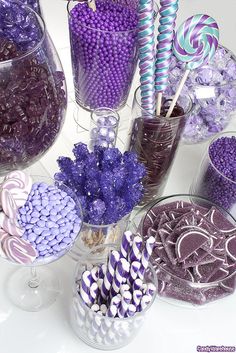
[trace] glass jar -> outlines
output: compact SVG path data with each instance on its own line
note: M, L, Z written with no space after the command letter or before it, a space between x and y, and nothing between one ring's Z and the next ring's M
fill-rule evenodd
M234 293L236 286L236 262L235 253L236 221L226 210L203 197L187 194L166 196L148 205L143 216L143 210L136 214L133 224L146 241L150 235L155 235L156 242L153 249L152 262L156 272L158 281L157 293L158 297L171 304L189 307L204 305L223 298Z
M209 63L191 72L183 89L182 94L186 93L191 95L192 100L196 105L186 123L182 138L183 142L188 144L201 142L209 139L226 128L230 121L232 116L236 109L236 57L230 50L222 46L219 46L213 60ZM184 73L185 68L183 64L173 57L171 67L169 78L170 83L167 89L167 94L172 94L175 92L180 80Z
M195 178L190 189L192 193L206 197L213 202L228 210L236 219L236 182L235 178L225 175L221 168L227 173L231 169L234 176L235 173L235 155L227 144L219 146L220 150L224 149L224 157L218 158L219 154L214 149L216 144L218 144L221 139L229 139L235 141L236 135L236 131L230 131L217 135L211 142L202 160Z
M76 270L73 288L73 296L70 308L70 323L76 335L88 345L98 349L107 350L119 349L130 343L135 337L142 326L145 318L155 299L155 292L151 301L144 310L135 313L133 317L117 318L113 318L101 315L100 313L95 312L83 302L79 293L78 292L78 288L82 273L87 270L91 270L93 266L101 265L107 262L108 255L113 250L118 250L117 246L111 245L95 247L92 252L79 259L79 260ZM145 282L154 284L155 288L157 286L156 275L154 269L150 263L145 276Z
M193 105L191 99L188 95L180 95L177 104L181 109L175 114L176 116L170 118L166 118L162 116L158 117L151 115L141 108L141 104L140 87L135 92L132 110L132 128L129 133L130 139L129 146L129 150L136 152L140 161L146 166L146 175L144 178L143 183L145 188L144 197L141 204L145 204L155 198L162 195L170 170L187 118L191 113ZM166 101L167 106L172 99L171 96L165 96L162 102Z
M130 30L118 29L118 24L115 24L115 18L110 23L110 30L92 28L87 25L86 14L88 11L80 18L78 14L86 9L88 5L84 3L82 4L72 1L68 2L69 27L70 35L72 63L76 102L85 109L92 110L101 107L107 107L113 109L119 109L125 105L130 89L133 77L136 69L138 57L137 42L137 15L138 1L131 1L131 2L116 0L113 1L103 0L96 1L97 10L104 7L114 6L114 10L117 6L124 12L124 16L129 22L132 17L132 25L129 25ZM129 13L128 18L125 13ZM157 16L155 11L154 16ZM93 15L94 19L97 16Z
M117 222L112 224L104 225L95 225L84 222L82 228L80 236L77 241L70 253L70 255L74 260L78 260L83 254L89 252L93 248L99 245L106 244L120 244L121 239L129 223L130 213Z
M36 12L40 15L42 15L40 5L40 0L21 0L22 2L23 3L29 6Z
M38 160L51 147L59 133L64 121L67 99L65 80L60 61L51 40L47 34L42 18L27 6L16 0L0 0L0 30L1 34L0 41L0 116L1 120L0 133L0 174L5 174L11 170L25 168Z
M116 145L117 136L120 118L118 113L112 109L106 108L98 108L91 112L90 140L90 147L92 150L94 146L97 145L104 147L115 147Z

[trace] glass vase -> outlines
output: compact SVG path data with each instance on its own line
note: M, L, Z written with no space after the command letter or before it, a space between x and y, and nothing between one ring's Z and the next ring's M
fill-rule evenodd
M66 110L67 98L65 79L59 58L51 40L46 31L44 22L41 17L29 7L16 0L0 0L0 30L1 34L0 43L0 116L1 120L0 133L0 174L5 174L11 170L25 168L38 160L52 145L56 139L63 124Z
M164 197L148 204L145 210L141 209L135 216L132 222L133 229L139 232L143 237L145 242L151 236L155 236L156 242L153 249L152 258L152 264L156 271L158 282L157 292L158 298L174 305L193 308L217 301L235 293L236 283L236 264L235 251L236 221L229 212L206 198L189 194L178 194ZM200 240L203 236L204 245Z
M138 88L135 93L133 102L132 113L132 120L131 129L129 135L129 150L136 152L140 161L146 166L146 175L143 180L144 188L145 186L144 196L141 203L142 204L149 202L157 197L162 195L174 158L187 118L191 112L193 107L190 96L181 94L176 104L182 109L173 117L166 119L164 115L159 117L151 115L141 108L140 88ZM168 106L173 97L169 96L165 96L162 102L166 101Z
M33 183L40 183L54 188L52 189L64 192L64 198L67 198L74 203L77 217L72 217L70 222L76 229L73 236L69 235L64 232L63 225L67 221L66 216L61 218L60 229L58 232L58 224L54 225L54 229L56 229L56 233L52 234L51 230L52 224L50 225L52 215L48 205L44 207L39 206L44 202L42 200L36 202L38 206L34 205L33 210L35 213L35 219L31 218L30 222L27 220L28 214L24 215L27 222L27 228L24 225L24 234L18 239L27 242L11 248L9 251L22 253L21 257L28 256L29 250L27 247L29 245L37 250L37 257L30 261L21 263L12 258L10 258L5 250L5 238L7 234L1 228L0 243L0 254L1 258L18 267L8 278L6 284L7 295L13 304L25 311L36 312L48 307L54 302L62 291L60 279L54 271L47 265L58 260L69 251L70 251L78 237L82 228L82 223L83 219L81 206L75 194L67 187L64 184L56 182L50 178L42 176L32 176ZM19 223L23 218L22 213L18 213L18 223L17 228L20 232L22 229ZM43 218L44 227L43 232L39 233L39 228ZM9 219L14 229L16 225L14 218ZM57 200L54 207L64 207ZM16 242L16 236L12 236ZM32 210L27 211L31 214ZM40 209L44 210L43 214ZM29 227L31 232L28 232ZM79 218L80 223L77 222ZM27 229L27 235L25 234Z
M94 311L84 303L78 291L78 289L82 273L87 270L91 270L92 266L98 266L106 263L110 252L113 250L120 250L117 246L112 244L96 247L89 253L80 258L77 265L75 275L73 286L73 297L70 306L70 322L73 330L77 337L93 348L104 350L111 350L118 349L127 345L136 337L143 324L147 314L154 302L156 295L154 294L152 299L145 309L140 312L136 312L134 316L121 318L113 318L106 316L104 316ZM144 279L145 283L152 283L157 288L157 281L155 272L153 267L149 262L149 266L145 274Z
M80 236L77 241L70 253L70 255L74 260L78 260L84 254L88 252L93 248L99 245L106 244L120 244L121 239L129 223L130 213L117 222L112 224L104 225L95 225L84 222L83 221L83 225Z
M117 138L119 123L120 118L118 113L112 109L106 108L98 108L91 112L90 135L90 147L92 150L94 146L97 145L104 147L115 147Z
M191 93L191 97L195 105L195 107L188 119L182 137L183 142L187 144L199 143L210 139L215 135L225 129L230 122L232 116L236 109L236 57L230 50L220 45L217 50L213 60L207 64L191 72L183 89L183 93ZM167 94L174 94L181 78L184 73L185 68L182 63L173 58L169 78L170 83L167 89Z
M83 6L88 6L85 4L79 4L71 0L68 4L69 27L71 47L71 53L76 102L85 109L93 110L100 107L106 107L117 110L125 105L130 89L133 77L136 69L138 57L137 38L137 27L130 30L117 31L114 28L110 31L87 27L86 22L78 21L74 9ZM136 14L138 6L138 1L126 1L114 0L113 2L131 10ZM97 0L97 4L112 3L107 0ZM155 11L154 16L157 16Z
M210 156L210 148L218 139L226 137L231 138L236 138L236 131L230 131L224 133L218 134L211 142L200 164L196 175L191 186L190 190L192 193L200 195L206 197L213 202L226 209L236 218L236 181L227 177L219 170ZM225 161L220 161L223 163Z

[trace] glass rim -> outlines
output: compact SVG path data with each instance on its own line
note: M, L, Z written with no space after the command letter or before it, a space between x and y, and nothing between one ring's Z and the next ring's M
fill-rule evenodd
M96 31L94 32L106 33L113 34L111 35L123 34L127 33L138 32L138 25L134 28L129 30L119 31L115 31L103 30L90 27L86 25L80 23L80 26L89 30ZM159 11L159 8L156 1L154 0L153 1L153 13L157 15ZM67 11L69 18L71 17L70 12L73 9L69 9L71 3L75 2L75 0L68 0L67 7ZM156 12L155 10L156 7ZM79 2L78 3L79 5Z
M101 115L103 111L108 113L109 114L113 114L116 116L114 116L116 120L116 124L111 126L110 125L102 124L102 127L117 128L119 124L120 120L120 116L118 112L115 110L111 108L105 107L98 107L91 111L91 120L96 126L97 124L97 120L96 122L95 117L96 113L99 117L99 113L101 112Z
M141 229L143 228L143 224L144 220L149 212L154 207L160 203L169 199L173 199L177 197L188 197L189 199L194 198L202 200L207 202L214 206L221 211L225 212L233 221L235 223L231 225L236 228L236 219L225 209L222 206L218 205L212 201L202 196L193 194L174 194L166 196L165 196L157 200L150 202L150 204L146 206L148 208L147 209L141 219ZM169 275L187 284L191 287L196 289L201 287L203 288L211 286L217 286L224 281L229 279L233 276L236 275L236 270L231 274L220 280L214 281L207 283L193 282L189 280L183 279L165 269L161 264L155 263L155 265L159 267ZM153 260L154 260L152 256L151 256ZM182 201L184 200L179 200ZM141 209L140 212L142 211ZM141 235L143 238L142 234ZM158 278L158 273L157 276Z
M131 320L137 317L143 316L150 308L154 302L157 296L158 280L156 272L153 266L149 260L148 266L148 269L150 269L152 273L152 281L148 283L150 283L154 284L156 289L149 304L147 305L145 309L139 312L136 312L134 316L130 317L118 318L109 317L104 315L100 317L115 322L127 320ZM107 244L99 245L95 247L85 254L82 255L76 266L74 277L74 281L73 284L76 284L76 275L78 271L78 269L83 263L82 261L89 263L90 262L85 260L89 258L89 257L91 253L95 251L105 247L111 250L116 249L120 246L118 244L110 243ZM89 307L86 304L82 299L80 294L79 294L77 290L73 294L77 297L82 304L84 308L95 315L100 315L95 312ZM99 262L99 257L98 260Z
M45 22L41 15L40 15L29 6L25 4L18 0L11 0L10 2L16 3L24 8L25 8L32 14L36 17L37 21L40 25L42 30L42 35L40 39L35 45L34 47L22 53L21 55L14 58L2 61L0 61L0 67L3 66L8 65L17 61L19 61L26 58L36 52L42 44L46 37L46 27ZM0 0L0 2L4 2L1 0Z
M223 178L231 183L236 185L236 181L233 180L226 176L220 171L218 169L213 163L213 162L210 156L210 148L212 145L212 144L216 142L219 138L224 137L224 135L233 134L231 135L236 137L236 131L225 131L218 134L213 138L209 144L208 148L207 149L207 154L209 158L210 164L215 171Z
M163 116L158 116L154 114L150 113L146 110L142 108L141 103L138 101L137 96L137 95L140 90L140 87L142 86L138 86L135 91L134 95L134 99L139 108L140 108L141 112L140 114L143 112L145 112L146 117L143 117L145 120L145 118L150 119L151 117L157 119L157 121L171 122L180 120L185 118L190 114L194 107L194 104L192 99L189 94L186 94L183 96L188 97L190 107L188 107L187 111L182 115L176 117L172 117L168 118ZM142 117L142 116L138 116L137 119Z
M53 256L55 255L49 256L44 259L37 260L37 258L31 263L23 264L25 263L20 263L11 260L6 257L0 256L1 259L6 261L11 264L18 266L30 268L34 268L41 266L48 265L58 260L69 252L73 247L76 241L77 241L83 226L83 218L84 218L83 214L83 210L80 202L75 192L62 182L57 181L51 177L49 176L43 175L45 176L39 175L31 175L27 173L32 179L33 183L37 182L39 183L46 182L43 180L37 181L34 181L34 178L46 179L51 181L53 182L52 184L48 184L48 186L53 185L59 189L59 187L60 186L63 186L68 190L73 193L73 196L75 196L75 200L73 199L79 209L80 213L81 224L80 229L76 237L68 246L68 247L62 250L61 251L62 254L58 257ZM18 222L19 227L18 225L17 227L18 229L22 229ZM13 219L9 219L11 223L14 222ZM1 184L0 186L0 192L1 190ZM58 183L59 186L55 184ZM1 246L1 241L0 243L0 248ZM20 206L18 209L21 208ZM69 193L68 196L70 196Z

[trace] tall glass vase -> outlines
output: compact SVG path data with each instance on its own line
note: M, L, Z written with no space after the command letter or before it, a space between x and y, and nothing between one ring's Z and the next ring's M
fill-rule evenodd
M97 11L91 15L86 9L88 5L84 3L82 4L72 0L68 4L68 16L71 47L71 53L76 102L85 109L92 110L102 107L105 107L118 110L125 105L130 89L133 77L136 69L138 58L137 35L138 31L137 24L137 17L138 1L108 0L96 0ZM102 24L97 30L99 20L96 12L99 12L100 16L103 10L105 16L108 9L112 12L110 7L114 5L114 9L119 6L119 11L123 11L123 25L118 24L114 17L109 23L109 30L105 27L106 23ZM130 21L132 17L132 26L130 22L128 31L120 28L126 28L126 21ZM94 20L90 27L88 19L90 15ZM157 13L157 8L155 5L154 17ZM84 15L80 15L83 11Z
M157 197L162 195L174 158L186 121L186 119L191 112L192 108L192 103L191 99L188 95L180 96L171 118L165 118L165 114L162 116L151 115L141 108L141 102L140 89L138 88L135 93L132 111L133 124L130 133L129 150L134 151L137 153L140 160L145 165L147 173L143 181L145 188L144 199L143 197L142 204L144 204L153 200ZM168 107L173 97L165 97L163 100L163 106Z

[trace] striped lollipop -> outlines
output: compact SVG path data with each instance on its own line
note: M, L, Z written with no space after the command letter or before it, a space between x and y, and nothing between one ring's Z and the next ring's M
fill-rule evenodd
M215 20L211 17L207 15L198 14L187 19L179 28L176 34L173 44L173 51L175 56L182 62L186 63L186 70L184 75L180 82L179 86L174 97L170 107L167 113L166 117L170 117L173 110L183 87L191 70L195 69L205 64L212 59L215 53L218 46L219 36L219 29L217 24Z
M160 24L158 29L159 33L157 38L158 42L157 47L156 61L155 80L155 89L158 93L157 108L157 115L160 115L161 109L162 92L164 92L167 86L168 82L169 70L171 61L172 53L172 48L174 36L174 32L176 16L178 8L178 0L160 0Z
M155 100L154 77L155 62L154 58L155 54L154 33L153 3L153 0L140 0L139 4L138 21L138 27L139 59L140 79L141 101L141 105L143 109L147 111L151 114L153 114L155 107Z

